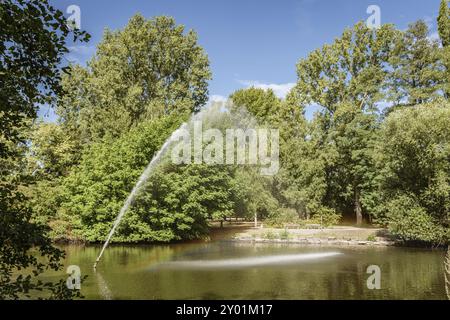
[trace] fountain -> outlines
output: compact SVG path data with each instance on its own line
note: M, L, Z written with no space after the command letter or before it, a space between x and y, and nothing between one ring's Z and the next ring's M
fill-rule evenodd
M104 300L113 300L113 296L106 282L102 276L100 272L95 272L95 274L99 288L99 292L101 296Z
M231 100L226 102L212 102L201 111L196 114L192 115L188 122L183 123L178 129L173 132L147 166L130 193L120 211L94 264L94 270L95 270L105 250L109 244L115 232L123 217L133 202L136 196L151 174L160 161L170 149L173 143L179 141L180 134L184 131L187 130L197 122L204 120L209 123L224 120L222 117L233 107ZM251 116L245 108L239 107L241 108L234 109L234 115L230 118L234 126L241 128L254 127L257 125L257 121Z
M159 162L161 158L165 155L171 145L176 139L180 131L184 130L188 123L183 123L177 130L173 132L171 136L165 141L163 145L150 162L147 166L135 185L127 198L116 219L98 256L94 264L94 271L98 264L114 233L116 229L120 223L124 215L127 211L142 186L144 185L151 173Z
M162 158L170 149L172 143L177 142L181 131L188 129L190 123L201 120L207 112L208 113L219 110L214 108L215 105L220 105L217 103L213 103L196 114L192 115L188 122L183 123L178 129L173 132L149 163L133 188L126 200L118 215L96 260L93 266L95 270L103 254L122 219L129 207L133 202L136 196Z

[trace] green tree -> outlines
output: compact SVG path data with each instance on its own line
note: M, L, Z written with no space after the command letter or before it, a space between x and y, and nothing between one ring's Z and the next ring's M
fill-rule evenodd
M235 215L249 220L254 219L256 225L258 220L259 219L264 219L274 215L280 205L272 193L273 185L272 179L260 175L259 170L249 167L243 167L241 168L236 168L234 175L235 190L234 197L234 211Z
M279 111L280 105L280 100L274 93L271 89L267 90L251 87L252 88L238 90L231 95L230 98L233 101L235 109L244 108L261 124L274 123L276 115Z
M64 253L52 246L51 242L47 235L47 227L36 223L32 222L32 213L20 188L24 181L22 167L24 161L23 148L30 122L35 119L39 105L52 103L61 92L60 80L62 71L61 66L62 59L67 50L66 43L71 33L62 12L53 8L46 0L5 0L0 3L0 74L0 164L0 295L0 299L15 299L30 295L35 290L43 291L51 298L70 298L80 293L67 290L64 281L43 283L36 277L46 270L57 270L62 267L60 260ZM75 41L79 36L83 40L88 40L88 35L76 29L73 33Z
M0 89L0 135L6 139L17 142L24 141L20 129L24 120L36 118L38 106L44 104L51 104L62 91L60 80L62 73L68 69L60 67L64 54L68 52L66 45L71 32L61 11L53 8L46 0L42 1L34 0L29 1L21 0L6 0L1 2L0 11L0 27L2 31L0 35L0 50L1 54L0 65L0 81L2 85ZM78 30L73 31L74 40L79 39L86 41L90 38L86 33ZM0 140L0 155L7 153L4 142Z
M238 110L243 107L263 126L279 129L280 133L280 173L271 178L260 177L257 173L247 169L238 170L236 177L243 193L242 202L238 202L237 212L246 217L257 216L263 218L268 216L272 222L293 218L291 213L295 212L296 219L313 217L323 221L328 220L332 217L336 218L335 213L331 210L322 205L325 194L323 161L316 154L314 142L310 138L312 126L307 123L304 114L304 99L298 90L291 90L285 99L280 99L275 96L272 90L265 90L257 88L250 88L237 91L230 96L234 103L234 108Z
M450 132L448 124L450 117L450 105L444 100L410 108L404 108L391 113L383 124L378 145L376 151L378 167L380 174L380 183L379 214L378 218L379 222L386 224L392 232L405 240L419 240L438 243L448 241L449 229L446 225L449 219L450 209Z
M298 90L291 90L285 99L281 103L278 114L276 116L276 125L280 131L280 174L275 177L280 196L278 198L281 204L286 207L295 209L299 217L308 219L315 216L320 216L331 212L322 206L323 200L325 193L324 159L320 157L317 152L316 140L311 138L315 134L313 133L314 123L307 123L304 113L304 103Z
M63 180L61 193L57 196L59 204L53 209L55 231L62 230L64 234L55 234L56 238L66 237L74 239L78 238L90 241L99 241L104 240L111 227L114 220L137 180L150 160L173 130L180 124L181 118L172 116L162 118L158 120L144 122L129 132L116 139L111 138L102 142L94 143L83 155L79 165L73 169L67 177Z
M441 50L442 56L442 60L445 67L446 72L445 80L446 78L445 84L446 86L444 90L446 94L447 100L450 96L450 36L450 11L449 4L448 0L442 0L441 2L438 19L438 29L443 49Z
M34 125L30 135L31 145L30 152L27 158L33 175L49 179L66 176L71 168L79 162L81 147L77 140L67 134L59 124L50 122L39 122Z
M55 231L60 225L55 219L55 208L58 208L62 181L79 162L82 154L82 150L79 139L75 139L64 130L62 126L56 123L38 121L29 131L30 142L26 155L26 159L24 171L28 172L28 184L22 188L23 193L27 196L29 204L33 209L33 221L50 226L51 229L49 234L52 239L57 240L55 236L60 231Z
M240 186L235 209L237 215L249 219L254 219L256 224L258 218L261 219L266 218L275 214L279 205L277 196L282 190L276 190L276 181L271 177L262 177L259 173L257 169L248 167L238 168L236 172L236 183ZM251 87L251 88L236 90L230 97L231 101L233 102L231 112L238 115L243 109L248 113L249 117L255 120L254 126L258 126L278 129L278 119L280 115L282 102L274 93L272 89L266 90L259 88Z
M337 199L336 207L345 209L345 205L350 203L355 212L357 225L361 225L363 217L363 211L364 201L368 195L372 192L375 187L373 183L376 172L373 160L373 155L372 151L375 145L375 139L377 131L377 115L373 112L363 112L359 106L349 105L341 105L336 111L333 118L333 129L328 138L329 140L328 152L335 159L332 163L332 173L329 177L329 182L332 187L329 191L333 199Z
M176 115L170 116L144 122L119 138L93 144L91 148L85 153L81 162L63 182L63 190L59 196L60 202L56 207L60 209L55 213L53 222L55 237L60 238L66 236L91 241L103 241L108 233L126 198L149 161L165 140L180 123L182 119ZM159 166L141 189L114 236L112 241L125 242L166 242L185 239L193 239L208 236L208 219L222 220L233 215L234 200L236 196L233 167L200 165L173 165L169 159L164 158ZM58 229L63 234L57 234Z
M238 111L243 106L257 121L262 126L279 129L280 133L280 170L278 174L270 178L258 176L257 172L247 168L237 171L236 178L242 192L236 211L240 215L248 218L256 216L263 218L269 218L272 223L294 219L313 217L323 221L335 216L334 212L322 205L325 194L323 162L315 151L314 142L309 139L312 127L307 122L304 115L304 100L297 90L292 90L283 100L276 97L272 90L266 90L255 88L237 90L230 97L234 102L233 106Z
M438 18L438 29L443 48L444 47L450 46L450 14L449 1L447 0L441 0Z
M391 25L384 25L375 31L370 29L361 21L353 27L345 30L342 35L329 45L325 45L320 49L315 50L306 58L299 61L297 65L297 89L304 98L306 104L316 104L324 108L327 113L333 114L338 106L342 103L351 103L364 109L373 106L383 98L382 87L387 76L385 65L389 58L395 32Z
M107 136L117 137L142 121L148 120L172 113L197 112L208 99L207 81L211 78L208 58L197 42L197 35L193 30L185 33L183 25L176 25L173 18L162 16L149 20L140 15L134 15L123 30L115 31L106 30L102 40L97 47L97 52L86 68L74 66L71 75L64 79L64 88L66 93L59 102L57 112L63 124L78 137L89 143Z
M322 198L322 204L330 209L347 211L347 207L354 209L357 225L362 222L362 200L366 197L365 192L367 188L365 180L371 176L370 149L376 122L374 115L377 104L385 98L383 90L389 74L386 68L394 41L396 32L390 25L385 25L376 30L371 30L362 22L349 29L345 30L343 34L331 44L314 51L305 59L300 60L297 66L298 81L295 89L306 104L315 104L322 107L322 111L316 114L312 130L311 143L314 147L309 153L313 158L308 167L312 177L322 186L326 184L324 195L317 194L316 199Z
M228 167L190 164L182 166L170 165L163 166L150 180L138 197L119 230L122 239L127 240L169 242L168 241L204 238L208 236L209 230L208 220L210 219L222 221L233 215L235 186L233 178L233 167Z
M443 68L440 51L437 41L429 40L429 29L427 25L424 21L419 21L409 25L407 31L398 33L396 39L389 62L393 70L390 74L389 83L390 90L389 101L391 101L396 105L407 105L411 106L427 102L439 96L444 84L445 75L443 72Z

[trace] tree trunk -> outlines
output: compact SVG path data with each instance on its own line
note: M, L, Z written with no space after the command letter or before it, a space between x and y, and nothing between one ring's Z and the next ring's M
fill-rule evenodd
M355 192L355 201L354 206L355 204L356 223L357 226L361 226L362 224L362 209L360 201L360 195L358 190L356 191Z
M220 228L223 228L223 220L221 220L220 223Z
M254 227L257 228L257 212L255 212L254 219Z

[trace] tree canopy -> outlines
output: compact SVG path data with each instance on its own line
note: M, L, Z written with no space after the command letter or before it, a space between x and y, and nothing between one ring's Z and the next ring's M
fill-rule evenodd
M33 221L31 208L21 189L30 177L24 174L23 168L25 143L31 122L36 119L39 106L43 104L52 104L62 91L60 82L62 73L68 70L61 67L63 56L68 52L67 45L69 36L73 35L73 41L79 38L84 41L90 39L87 34L79 30L71 31L62 12L54 8L45 0L5 0L0 3L0 81L0 202L0 299L15 299L28 296L35 290L43 291L52 298L70 298L80 292L67 290L64 281L43 283L35 278L46 270L57 270L61 268L60 259L64 256L64 252L52 246L51 239L47 236L48 226ZM17 274L17 270L29 269L29 274ZM41 259L29 251L35 249Z
M449 238L449 230L446 226L449 220L450 206L450 128L447 123L450 118L450 106L448 102L440 100L429 104L396 111L389 115L381 129L379 142L377 148L377 161L381 176L380 180L379 219L387 219L387 224L394 234L399 235L403 240L430 241L437 243L445 243Z
M72 67L72 73L63 79L65 94L58 103L57 112L63 125L74 135L79 136L84 143L96 142L106 136L118 137L143 121L153 119L172 113L185 113L196 112L204 105L208 98L207 84L211 77L208 58L197 42L197 36L194 31L184 32L184 26L176 24L173 18L162 16L148 20L140 15L134 15L124 29L116 31L106 30L94 56L85 68L78 65Z
M373 30L361 22L344 30L341 35L298 61L296 86L282 99L272 91L253 87L237 90L223 107L208 103L208 82L211 78L208 57L192 30L188 31L171 17L163 16L147 19L137 13L121 30L106 30L93 56L85 66L63 64L70 31L62 14L44 1L5 0L1 4L2 38L0 128L0 211L1 269L0 297L11 297L45 285L28 278L13 278L13 271L31 265L39 274L47 267L57 269L62 253L52 247L51 240L99 242L105 239L118 213L143 170L171 133L192 115L203 120L206 128L215 128L222 134L229 128L279 128L280 171L272 176L261 176L255 166L231 164L176 164L165 158L138 192L112 240L116 242L167 242L208 237L211 221L224 221L232 216L247 220L264 219L264 223L277 227L306 222L328 225L344 222L360 226L365 223L385 227L400 240L442 244L449 241L450 184L449 81L450 60L448 40L449 12L448 1L442 0L438 20L440 42L432 38L426 22L416 21L403 31L387 24ZM36 112L41 105L55 106L57 117L55 122L36 121ZM36 245L50 262L43 266L27 252ZM49 284L47 288L57 296L69 297L59 284ZM88 40L86 33L76 30L72 33L77 39ZM304 111L313 106L319 108L310 120ZM213 141L201 141L203 148Z

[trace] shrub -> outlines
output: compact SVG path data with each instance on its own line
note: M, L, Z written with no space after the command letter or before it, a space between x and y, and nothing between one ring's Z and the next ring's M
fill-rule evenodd
M276 212L269 217L266 221L267 224L275 228L284 228L286 224L296 224L300 225L304 224L304 221L299 218L298 214L295 209L287 208L279 208Z
M448 215L450 211L450 104L444 100L436 100L435 102L408 108L400 108L389 115L381 128L376 154L379 170L379 194L377 198L378 208L375 217L378 223L386 225L393 234L406 241L422 241L434 243L440 243L448 241Z
M290 235L288 231L286 230L288 229L285 229L279 233L279 238L283 240L288 240L290 237Z
M425 208L421 207L416 199L410 195L401 195L387 203L387 214L389 221L388 227L392 234L405 241L422 241L436 243L440 243L445 241L445 236L446 230L435 221L427 212Z
M336 213L337 212L333 209L326 207L321 207L318 211L318 212L314 214L312 220L311 218L310 223L320 224L320 225L328 227L329 226L336 225L340 222L341 216L340 214Z
M263 237L266 239L267 239L271 240L276 239L276 235L272 230L268 230L268 231L264 233Z

